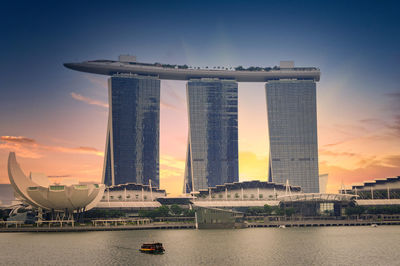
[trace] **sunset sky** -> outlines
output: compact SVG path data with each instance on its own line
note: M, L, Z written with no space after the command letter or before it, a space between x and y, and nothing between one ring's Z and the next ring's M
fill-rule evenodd
M329 173L328 191L336 192L342 182L347 185L377 178L400 175L400 33L399 4L394 1L314 1L149 1L138 3L130 1L116 1L84 3L69 1L63 5L55 1L41 2L1 2L0 14L0 183L9 183L7 171L7 159L9 151L15 151L24 172L43 172L50 176L71 176L83 181L101 181L108 111L107 77L73 71L63 67L62 63L101 59L116 60L119 54L136 55L139 62L157 62L198 66L278 66L280 60L294 60L296 66L315 66L321 69L321 80L317 85L318 133L320 174ZM161 186L173 195L181 194L188 131L185 81L163 81L161 85L160 167ZM268 140L265 91L263 83L239 83L239 164L240 180L266 180L268 165Z

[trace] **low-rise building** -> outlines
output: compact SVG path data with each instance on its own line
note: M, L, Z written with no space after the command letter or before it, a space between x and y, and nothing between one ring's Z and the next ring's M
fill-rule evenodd
M202 200L223 201L275 201L278 196L284 195L288 193L302 193L301 187L297 186L292 186L288 185L256 180L257 181L247 181L241 182L227 183L223 185L218 185L215 187L210 187L209 189L199 190L198 194L196 194L196 201Z
M377 179L369 181L365 181L364 183L352 185L352 188L347 190L343 189L340 190L339 193L353 194L358 196L357 199L360 200L364 200L395 199L400 199L400 176L395 177L390 177L382 179Z
M112 186L106 188L103 196L99 203L97 204L96 209L110 209L133 210L148 209L160 207L161 205L156 199L166 196L166 191L149 185L145 185L133 183L126 183L128 184L123 184Z

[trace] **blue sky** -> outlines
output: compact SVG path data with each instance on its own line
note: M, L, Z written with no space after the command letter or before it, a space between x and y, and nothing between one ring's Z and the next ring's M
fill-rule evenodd
M343 140L358 138L353 131L379 131L398 127L400 120L395 102L400 96L400 88L398 84L400 56L399 3L395 1L134 1L6 1L1 3L0 14L0 136L25 136L47 145L88 146L103 151L104 145L107 110L93 104L85 105L71 96L72 92L94 100L106 103L107 99L105 77L75 72L63 67L63 62L76 62L95 59L116 59L119 54L132 54L137 56L138 61L186 64L197 66L277 66L280 60L294 60L297 66L315 66L320 68L322 73L321 81L318 85L318 110L320 146ZM254 110L265 115L265 95L261 84L243 84L240 93L242 118L256 119L253 124L261 125L255 130L264 131L266 117L254 118ZM164 82L163 100L165 104L179 105L179 112L169 110L164 112L164 121L171 122L174 115L180 115L183 121L177 128L185 132L184 82ZM5 164L0 162L0 181L6 180ZM248 147L257 146L244 140L250 135L244 129L240 135ZM399 142L394 141L391 146L400 148ZM361 123L367 120L371 122L367 126ZM177 139L184 139L186 135L178 135ZM372 158L368 152L359 150L357 154L367 153ZM398 156L392 152L384 156ZM344 167L340 161L335 166ZM267 154L267 146L262 153ZM185 145L178 152L184 151ZM182 156L173 154L174 158ZM348 132L342 132L347 127Z
M315 65L322 69L324 78L337 73L344 64L350 64L357 78L362 78L369 82L384 79L388 89L396 90L395 78L399 73L397 66L400 60L399 41L399 3L387 1L219 1L103 1L68 2L42 1L36 2L11 1L2 3L0 14L2 41L0 45L2 83L10 90L21 86L22 81L15 72L19 73L29 80L36 92L54 93L54 86L78 76L62 67L62 63L68 61L80 61L97 58L115 58L122 53L136 54L140 60L151 62L157 61L198 65L275 65L286 59L294 60L299 65ZM41 82L45 74L47 79L47 86ZM372 79L369 72L375 72Z

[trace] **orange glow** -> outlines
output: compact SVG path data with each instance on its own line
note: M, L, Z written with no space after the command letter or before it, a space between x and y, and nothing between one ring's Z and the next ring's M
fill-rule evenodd
M338 110L333 101L344 85L339 83L336 90L333 84L320 84L318 88L318 116L319 162L320 173L329 173L328 192L337 192L342 182L348 187L353 183L378 178L400 175L400 135L396 115L384 114L385 119L380 118L380 111L374 111L368 106L353 104L344 105ZM84 109L85 116L79 117L60 117L60 125L44 125L42 129L28 128L18 134L4 134L0 139L0 183L8 183L7 164L8 151L15 151L19 162L27 175L30 171L44 173L55 176L66 175L77 178L81 181L100 181L103 169L103 159L107 118L105 101L95 100L77 93L70 93L69 98ZM178 195L182 193L187 140L187 118L185 88L185 82L162 81L161 100L160 151L160 185L171 195ZM239 171L240 181L251 180L267 180L268 170L268 140L265 93L263 84L239 83ZM105 91L106 87L105 78L87 77L98 87ZM78 121L75 127L64 129L65 121ZM49 129L59 128L50 135L46 135ZM8 132L14 132L11 128Z

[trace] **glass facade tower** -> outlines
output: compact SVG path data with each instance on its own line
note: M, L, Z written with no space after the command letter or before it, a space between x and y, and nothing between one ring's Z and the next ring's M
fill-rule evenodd
M238 182L238 83L232 80L208 79L193 79L188 81L187 86L187 98L188 106L189 128L187 154L184 184L184 192L198 191L200 189L206 189L211 186L222 185L228 182Z
M149 184L150 178L154 187L159 187L159 131L160 109L160 80L154 77L142 77L137 75L125 74L118 74L110 77L108 81L109 87L109 115L104 165L103 176L103 182L107 185L115 185L128 183Z
M289 180L290 185L301 186L303 192L310 193L314 193L319 192L318 157L317 130L316 97L316 83L312 80L271 80L266 83L266 91L269 135L270 151L269 174L269 182L285 183Z

